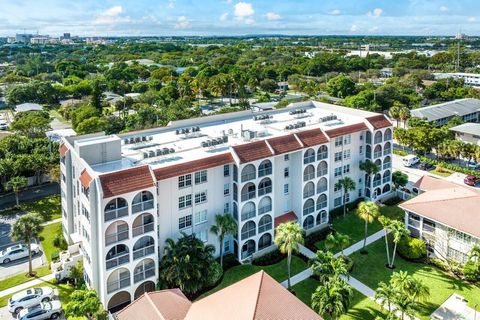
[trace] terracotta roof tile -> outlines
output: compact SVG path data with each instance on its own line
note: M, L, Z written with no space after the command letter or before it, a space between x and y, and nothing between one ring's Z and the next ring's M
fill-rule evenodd
M130 192L152 187L155 184L148 165L136 167L118 171L102 175L99 176L101 185L103 190L103 197L108 198Z
M67 151L68 151L68 147L63 143L61 145L60 143L59 149L59 153L61 157L64 157Z
M352 133L361 131L368 130L368 127L364 124L366 123L357 123L359 124L354 124L333 129L329 130L325 132L328 137L333 138L344 135Z
M192 161L166 167L159 168L154 170L154 173L157 180L161 180L182 175L193 172L232 163L234 162L232 155L229 152L224 154L216 155L214 156Z
M79 179L81 183L84 188L89 188L89 185L90 183L93 179L87 171L85 168L81 173Z
M387 127L392 126L392 123L387 119L385 115L381 114L374 116L366 118L366 119L374 128L375 129L379 129Z
M274 226L275 228L279 225L287 222L299 220L295 212L291 211L289 212L274 218Z
M274 151L275 154L280 154L294 151L302 148L302 146L297 139L293 134L289 134L291 135L287 135L273 138L267 140L267 142Z
M240 160L240 163L245 163L269 157L273 155L272 152L264 140L259 141L233 146L234 151L238 156Z
M309 147L318 145L323 144L328 142L328 139L323 132L319 129L313 129L309 130L301 131L295 134L297 135L297 136L303 144L305 146Z

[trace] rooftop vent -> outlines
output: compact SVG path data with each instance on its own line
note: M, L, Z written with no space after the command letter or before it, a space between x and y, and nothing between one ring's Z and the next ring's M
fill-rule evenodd
M228 136L222 136L222 137L211 139L204 141L201 142L201 147L206 148L212 147L223 144L228 143Z
M337 116L332 114L332 115L327 116L323 117L322 116L319 120L319 123L328 122L328 121L337 120L338 118Z

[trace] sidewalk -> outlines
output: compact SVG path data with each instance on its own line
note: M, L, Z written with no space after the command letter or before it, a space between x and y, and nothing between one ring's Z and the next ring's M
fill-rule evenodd
M26 282L2 291L0 291L0 297L3 297L9 295L36 285L39 285L46 281L48 281L54 279L54 275L52 274L48 274L48 275L41 277L31 281Z

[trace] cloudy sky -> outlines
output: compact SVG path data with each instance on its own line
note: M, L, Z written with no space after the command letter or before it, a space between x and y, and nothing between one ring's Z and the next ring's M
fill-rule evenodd
M56 35L66 32L82 36L100 35L105 36L134 35L233 35L256 34L289 34L322 35L335 34L382 35L452 35L460 31L472 35L480 35L480 0L474 0L288 0L92 0L0 0L0 36L12 35L25 29L27 32Z

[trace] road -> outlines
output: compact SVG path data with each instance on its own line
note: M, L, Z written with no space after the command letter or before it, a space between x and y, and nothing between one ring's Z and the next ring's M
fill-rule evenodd
M21 193L19 198L21 202L26 201L30 201L40 199L52 195L56 194L60 194L60 186L56 183L47 183L42 185L29 188ZM15 197L13 193L8 193L10 194L5 194L0 196L0 210L4 209L9 208L15 205Z
M28 273L28 258L18 259L7 264L0 264L0 281L14 276L20 274L24 273ZM34 256L32 260L32 269L38 268L42 266L48 262L42 249L39 254Z

